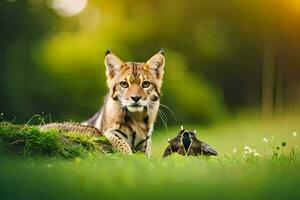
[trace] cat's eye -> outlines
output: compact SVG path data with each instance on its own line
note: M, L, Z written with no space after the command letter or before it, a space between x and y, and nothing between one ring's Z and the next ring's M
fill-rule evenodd
M142 86L144 88L148 88L149 87L151 83L148 81L143 81Z
M129 86L129 84L125 81L121 81L120 84L120 86L124 88L128 88Z

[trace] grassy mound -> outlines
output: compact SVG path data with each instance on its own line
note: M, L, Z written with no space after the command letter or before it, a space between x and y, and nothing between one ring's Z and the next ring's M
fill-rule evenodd
M105 137L98 137L85 133L66 132L66 131L52 129L50 130L44 131L39 130L39 128L35 126L23 125L14 125L10 123L6 122L0 122L0 154L8 154L17 155L34 156L39 155L51 157L58 157L71 158L83 155L89 153L109 153L113 152L110 144Z

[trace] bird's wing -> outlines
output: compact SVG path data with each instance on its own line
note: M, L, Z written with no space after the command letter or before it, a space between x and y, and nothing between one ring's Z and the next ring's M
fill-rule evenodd
M209 145L208 144L197 139L194 139L192 143L191 147L196 154L205 155L218 155L217 151L215 150Z
M182 147L182 141L180 136L178 136L170 140L170 145L172 149L173 152L177 152L179 149L181 145Z
M175 152L179 152L178 151L180 148L181 144L181 140L180 136L178 136L176 137L172 139L171 139L169 143L170 143L166 149L163 155L163 157L165 157Z
M183 145L180 145L178 150L177 153L181 155L186 156L187 154L187 153Z
M172 154L172 150L170 145L168 145L164 152L163 157L170 156L168 155Z

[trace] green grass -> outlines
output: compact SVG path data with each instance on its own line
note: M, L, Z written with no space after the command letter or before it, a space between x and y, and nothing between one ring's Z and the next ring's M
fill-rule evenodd
M275 144L280 146L282 142L287 142L287 148L289 148L297 143L299 146L300 134L300 114L291 115L291 114L285 117L276 118L271 120L262 120L257 117L247 118L243 117L209 127L205 127L197 124L190 124L183 126L187 129L191 130L196 129L198 137L214 147L222 155L227 154L231 154L233 149L236 148L239 154L243 151L244 146L248 145L258 150L262 154L268 154L272 153L272 149L261 140L265 137ZM166 147L168 138L172 138L180 131L180 124L176 127L171 127L167 130L163 129L159 131L155 131L153 137L153 153L154 157L160 157L163 152L163 148ZM297 141L292 135L293 131L298 133ZM273 142L270 138L274 137Z
M292 132L300 133L300 116L290 116L274 120L262 121L255 119L241 119L209 127L202 127L198 125L186 125L189 129L197 128L199 137L219 150L220 156L210 158L192 157L185 157L177 155L164 159L161 156L167 144L167 138L173 137L177 134L179 127L171 127L167 130L155 131L153 139L153 159L148 159L142 155L126 156L118 154L100 154L95 152L71 159L64 159L60 156L53 159L41 157L32 157L0 156L0 199L132 199L242 199L300 199L300 193L299 187L300 181L300 157L297 147L300 141L300 136L292 136ZM251 154L245 154L244 148L245 144L255 149L262 155L256 157ZM267 144L262 141L263 136L269 139ZM236 153L232 153L232 148L238 148ZM282 146L282 142L286 142L287 146ZM293 148L296 154L290 154Z
M22 125L14 125L10 123L6 122L0 122L0 153L5 154L28 156L37 156L56 157L73 158L79 156L83 156L88 153L94 153L92 152L103 153L111 153L112 151L111 146L105 137L96 137L88 134L82 133L68 132L60 130L56 130L52 129L44 131L40 131L36 126Z
M135 155L131 157L121 156L108 156L92 157L88 159L60 160L21 160L1 159L0 186L1 198L6 199L117 199L229 199L299 199L300 193L298 189L300 181L299 163L283 163L259 161L253 162L233 161L222 158L222 161L214 160L209 161L196 158L186 158L177 156L167 159L159 159L149 160L142 156Z

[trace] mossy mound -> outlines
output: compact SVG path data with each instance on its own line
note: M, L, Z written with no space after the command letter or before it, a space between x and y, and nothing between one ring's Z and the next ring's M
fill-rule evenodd
M66 132L66 131L54 129L46 130L41 131L37 126L23 125L14 125L8 122L0 122L0 154L22 155L29 156L40 156L72 158L85 155L88 153L100 153L98 154L112 153L113 151L111 146L109 142L106 138L102 136L100 137L85 133Z

